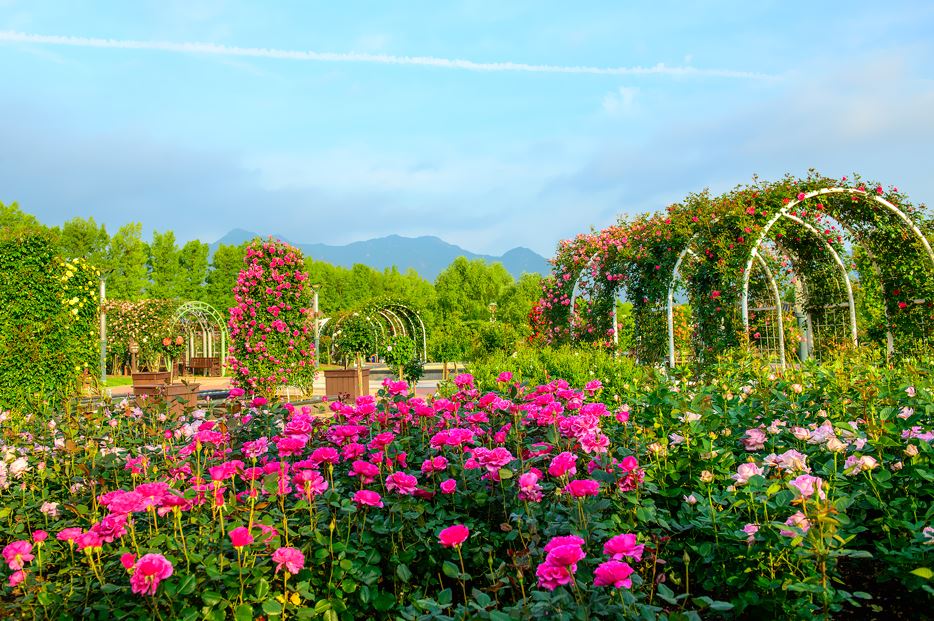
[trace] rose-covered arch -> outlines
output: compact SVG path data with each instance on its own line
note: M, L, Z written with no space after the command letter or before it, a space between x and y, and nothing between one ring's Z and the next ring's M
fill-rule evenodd
M546 281L543 296L531 313L537 337L545 342L588 341L613 346L616 300L623 286L632 304L637 333L637 357L654 362L663 357L674 363L673 325L674 288L683 279L693 315L695 354L710 355L750 341L750 283L754 270L762 273L781 325L782 296L771 269L762 256L767 241L793 265L798 294L794 310L811 324L833 309L846 308L847 340L857 344L856 301L850 270L858 269L864 297L871 282L878 291L890 352L927 338L934 321L932 314L934 253L924 231L930 230L922 209L916 209L894 188L887 191L877 184L825 178L811 172L806 179L785 178L775 183L756 180L713 199L707 192L691 195L662 213L645 216L563 242L554 260L554 276ZM660 311L665 314L664 338L646 327L657 324ZM784 361L783 331L780 324L779 353ZM859 249L852 263L847 249ZM696 257L686 271L686 256Z

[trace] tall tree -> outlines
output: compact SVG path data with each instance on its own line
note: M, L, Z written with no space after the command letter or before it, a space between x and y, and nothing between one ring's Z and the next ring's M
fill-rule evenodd
M224 316L228 315L229 309L235 306L235 298L232 290L237 281L238 274L244 266L244 258L246 251L246 243L237 246L221 244L215 251L212 258L210 268L206 275L204 293L201 299L213 306Z
M152 243L149 248L148 266L150 282L148 293L149 297L156 298L174 298L180 296L180 271L179 252L174 234L171 230L163 233L154 230Z
M22 211L16 202L6 205L0 200L0 228L19 228L26 227L36 229L44 229L45 227L31 214Z
M180 270L178 295L187 300L204 300L206 293L204 287L209 265L208 257L209 253L209 246L205 243L195 240L186 243L181 249L178 256Z
M439 274L435 282L438 309L443 321L455 320L472 321L488 319L490 315L489 304L494 302L500 304L504 294L513 283L512 275L499 263L489 264L481 259L469 260L463 257L458 257L444 271Z
M83 258L103 272L107 272L110 267L108 252L110 238L103 223L99 227L93 217L85 219L79 217L65 222L62 226L58 248L64 258Z
M148 247L142 239L142 225L138 223L128 223L119 229L111 239L109 251L109 264L113 267L108 280L108 297L112 299L127 300L137 300L141 298L148 286L147 269Z

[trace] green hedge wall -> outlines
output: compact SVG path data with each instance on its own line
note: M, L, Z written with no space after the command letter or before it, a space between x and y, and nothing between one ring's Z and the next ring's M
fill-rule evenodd
M51 239L40 230L0 230L0 410L31 411L49 407L56 408L78 393L82 374L86 368L93 379L99 375L99 359L97 327L99 308L97 271L82 260L66 261L55 255Z

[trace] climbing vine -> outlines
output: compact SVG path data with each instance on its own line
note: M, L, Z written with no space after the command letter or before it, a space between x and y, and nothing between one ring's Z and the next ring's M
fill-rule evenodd
M553 274L543 282L543 294L530 315L534 340L545 343L586 341L608 346L617 327L612 320L615 301L623 291L632 304L638 357L649 362L666 358L668 293L682 286L678 302L690 304L694 355L701 360L756 339L756 333L741 312L744 292L758 285L752 276L759 267L755 254L762 255L766 241L782 255L781 268L795 274L790 281L798 293L799 309L817 323L829 309L848 304L854 291L864 295L859 306L867 311L859 333L878 343L878 335L891 333L897 352L926 339L933 327L934 263L925 239L930 226L923 208L914 208L900 191L855 177L832 180L813 171L803 180L788 176L778 181L755 180L716 197L706 191L690 195L665 210L560 242L554 261ZM849 257L849 249L857 249L858 262Z

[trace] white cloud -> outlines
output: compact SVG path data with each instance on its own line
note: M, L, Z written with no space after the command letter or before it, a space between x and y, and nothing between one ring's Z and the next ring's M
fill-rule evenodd
M632 110L635 99L639 91L637 87L619 87L617 90L609 93L603 98L602 105L604 112L611 116L617 116Z
M42 35L10 31L0 31L0 42L106 49L146 50L176 53L245 57L335 63L340 62L419 66L482 72L513 72L561 74L620 75L659 75L683 77L705 77L755 80L772 79L776 76L755 72L716 68L702 69L691 67L670 66L660 63L653 66L610 67L547 65L510 62L477 62L468 60L423 56L401 56L367 53L343 53L289 50L269 48L240 47L198 42L183 42L149 41Z

